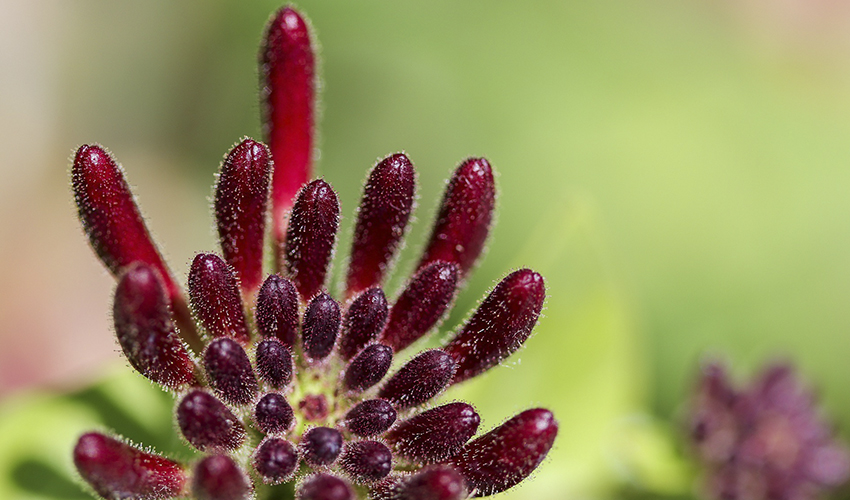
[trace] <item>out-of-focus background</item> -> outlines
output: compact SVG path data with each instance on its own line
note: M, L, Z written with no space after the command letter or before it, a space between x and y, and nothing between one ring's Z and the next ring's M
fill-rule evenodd
M310 16L321 45L321 173L339 191L344 215L339 261L347 250L352 216L366 171L380 156L405 149L419 171L419 207L405 256L410 260L421 246L446 178L460 159L485 154L499 172L500 208L487 255L443 330L457 324L494 281L518 266L531 266L548 277L549 300L535 337L508 365L450 394L477 404L486 430L532 404L553 408L560 422L560 439L534 479L502 499L607 498L635 489L657 496L689 495L691 477L677 439L683 405L702 355L729 358L740 375L779 355L796 362L846 436L850 421L850 156L850 3L839 0L628 0L495 2L304 1L298 5ZM124 429L134 441L176 449L167 400L124 366L109 325L113 282L91 251L77 221L68 184L69 156L86 141L106 144L123 164L158 241L182 277L195 251L216 249L207 202L221 157L242 135L259 137L256 58L262 27L278 1L60 1L4 0L0 4L0 493L3 498L87 498L69 478L71 447L80 430L96 425Z

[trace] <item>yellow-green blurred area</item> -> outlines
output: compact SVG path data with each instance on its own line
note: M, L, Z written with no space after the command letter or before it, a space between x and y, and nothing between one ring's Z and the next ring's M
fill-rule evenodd
M842 2L823 0L650 0L423 2L314 0L297 4L311 19L321 45L321 153L317 170L339 191L344 215L335 268L338 275L348 249L353 214L367 170L381 156L404 149L420 172L417 220L390 290L395 291L421 247L446 179L459 160L484 154L499 172L499 212L487 254L438 336L460 323L494 281L521 265L535 268L547 278L549 299L535 335L509 363L447 395L475 403L488 430L525 407L551 407L560 423L560 438L532 480L498 498L551 500L623 497L625 491L641 491L650 497L690 495L690 475L678 437L685 397L704 354L726 357L742 375L777 355L796 361L845 435L850 435L850 177L850 8ZM221 157L242 135L259 137L256 56L263 25L278 3L269 1L2 1L0 11L0 284L0 498L86 498L70 477L70 449L83 429L118 428L129 438L181 456L181 446L169 421L169 401L122 363L110 326L112 280L97 262L76 222L68 181L68 157L80 143L101 142L121 160L159 242L182 279L194 252L217 249L207 202Z

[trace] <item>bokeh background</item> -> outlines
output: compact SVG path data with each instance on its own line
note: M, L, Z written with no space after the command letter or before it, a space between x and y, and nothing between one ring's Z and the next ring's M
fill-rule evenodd
M685 498L691 495L693 474L678 436L684 403L700 361L707 355L728 359L742 377L775 356L792 359L816 388L840 431L850 431L850 167L850 4L841 0L651 0L424 2L302 0L298 5L310 16L321 44L322 108L319 172L338 189L343 207L342 257L365 172L381 156L404 149L419 170L419 207L405 256L410 260L420 249L445 180L456 164L469 155L486 155L499 172L500 206L488 253L442 331L452 329L495 281L517 266L531 266L548 277L549 295L545 316L524 351L504 367L449 394L477 404L486 430L520 410L537 404L554 409L561 425L557 445L533 479L501 499ZM75 215L68 183L69 156L79 144L96 141L109 147L124 165L157 239L182 278L195 251L216 249L207 200L221 157L242 135L259 137L256 58L260 32L278 1L63 1L1 0L0 10L0 498L84 498L71 473L70 449L83 428L116 428L132 439L180 456L183 452L169 421L170 401L125 367L112 336L109 313L113 282L89 249ZM410 267L402 258L397 277Z

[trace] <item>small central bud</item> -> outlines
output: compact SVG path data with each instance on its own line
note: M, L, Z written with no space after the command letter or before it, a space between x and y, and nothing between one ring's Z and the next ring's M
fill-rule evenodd
M329 412L329 408L327 400L325 396L320 394L319 395L307 394L299 403L299 407L305 419L312 422L323 422L328 416Z

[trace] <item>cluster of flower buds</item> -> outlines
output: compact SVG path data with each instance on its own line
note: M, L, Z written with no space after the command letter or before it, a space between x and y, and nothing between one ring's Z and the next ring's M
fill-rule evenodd
M324 179L310 180L315 89L314 56L308 26L299 13L286 6L270 20L261 54L262 98L268 146L248 138L239 142L223 160L213 206L222 252L196 254L188 274L188 300L152 240L118 163L102 146L84 145L77 150L72 169L72 182L81 222L97 254L117 280L113 309L116 337L130 364L141 374L175 394L175 421L186 442L200 453L195 463L181 464L138 448L118 438L94 432L81 436L73 454L78 472L97 494L108 499L191 497L199 499L240 499L266 495L280 484L293 482L299 500L348 500L368 496L376 500L453 500L502 492L526 478L544 460L557 434L557 423L546 409L529 409L476 438L481 418L472 406L462 402L425 406L449 387L488 371L521 347L531 333L543 306L545 289L542 277L530 269L515 270L496 285L471 317L442 347L407 356L403 351L437 327L485 245L494 210L495 188L492 168L483 157L463 161L452 176L421 260L395 300L389 302L382 287L404 237L414 204L416 176L411 159L399 152L379 161L368 176L359 208L343 293L338 301L325 290L341 212L336 193ZM267 219L270 227L276 274L265 275L263 266Z
M704 367L689 414L689 429L691 441L696 453L705 466L704 489L709 498L728 500L815 500L823 493L839 486L850 477L850 453L844 445L835 440L832 429L824 421L818 411L812 393L803 385L788 364L776 364L766 367L747 388L740 389L733 386L723 366L713 363Z

